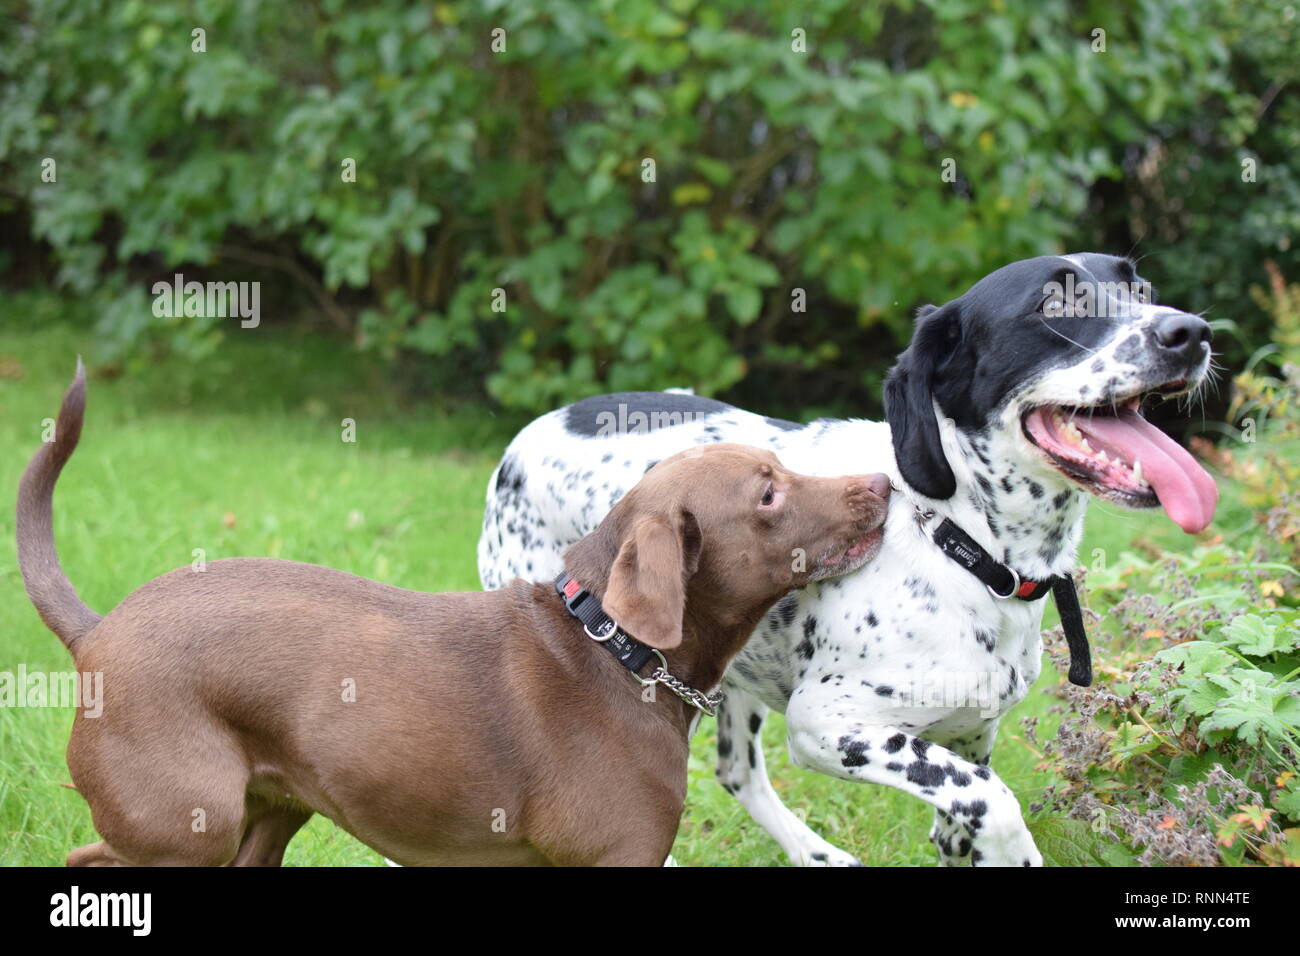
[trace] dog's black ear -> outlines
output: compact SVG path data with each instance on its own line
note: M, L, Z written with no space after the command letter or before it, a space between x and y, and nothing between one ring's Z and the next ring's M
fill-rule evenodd
M919 493L932 499L948 499L956 492L956 479L944 455L933 404L933 393L937 369L950 355L960 338L959 307L955 301L940 308L930 305L918 310L916 328L911 342L887 377L884 392L886 418L890 425L895 456L902 477Z

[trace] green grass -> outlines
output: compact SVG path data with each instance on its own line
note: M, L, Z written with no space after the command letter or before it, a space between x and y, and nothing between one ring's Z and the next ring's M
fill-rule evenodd
M327 565L403 587L435 591L478 588L475 555L486 479L519 420L496 418L473 408L402 407L385 381L383 367L318 340L267 330L228 337L215 358L198 366L175 359L115 379L91 378L83 442L60 482L56 500L56 533L64 568L88 604L104 613L151 577L191 562L200 547L208 560L230 556L275 556ZM60 865L70 848L95 840L87 807L70 785L63 754L73 711L53 708L0 708L0 865ZM774 715L764 733L770 769L782 798L827 838L873 865L932 865L935 858L926 838L932 812L919 801L887 788L855 785L792 768L785 753L783 721ZM46 300L0 315L0 489L11 503L19 475L39 443L42 419L55 414L78 352L94 355L91 333L47 315ZM775 865L785 863L779 848L712 779L714 723L706 719L692 746L689 802L674 853L683 865ZM43 626L24 594L14 552L12 505L0 507L0 670L71 670L66 650ZM1050 782L1019 734L1019 717L1046 713L1052 699L1042 691L1061 678L1047 667L1031 695L1003 724L993 766L1026 805ZM1093 506L1083 561L1099 546L1115 557L1138 536L1176 548L1187 540L1161 515L1139 515ZM375 865L380 857L319 816L293 840L286 861L296 865ZM340 441L343 418L356 419L356 444Z

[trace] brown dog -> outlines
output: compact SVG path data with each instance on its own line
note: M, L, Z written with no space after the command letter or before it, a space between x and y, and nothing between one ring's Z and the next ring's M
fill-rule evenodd
M80 364L59 412L55 440L39 449L20 482L17 519L18 553L27 592L47 625L69 648L81 673L103 673L103 716L78 712L68 751L69 768L104 840L72 851L68 864L278 865L289 840L314 812L323 814L370 846L402 864L663 864L673 841L684 800L689 736L697 711L666 682L642 686L588 634L554 587L519 581L490 593L430 594L404 590L327 568L271 559L230 559L165 574L133 592L105 618L82 603L58 564L52 532L52 494L57 477L80 439L86 384ZM862 565L878 548L889 485L883 475L815 479L789 473L770 452L721 444L680 453L654 467L591 534L566 552L566 570L628 634L661 653L678 689L716 687L728 662L767 610L786 590Z

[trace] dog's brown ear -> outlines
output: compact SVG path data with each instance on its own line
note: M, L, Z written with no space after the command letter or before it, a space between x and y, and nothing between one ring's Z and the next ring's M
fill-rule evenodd
M640 519L622 543L612 568L602 603L605 610L629 634L650 647L665 650L680 646L685 602L685 580L699 564L699 530L694 517L684 513L680 530L663 517L647 517Z

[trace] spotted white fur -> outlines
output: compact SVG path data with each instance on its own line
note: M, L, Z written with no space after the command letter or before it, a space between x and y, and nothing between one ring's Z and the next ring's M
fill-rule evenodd
M602 436L573 430L576 404L540 417L515 436L490 480L478 561L484 587L499 587L515 576L544 581L560 573L562 549L586 534L653 463L693 444L726 441L770 447L791 470L820 476L885 471L895 485L880 556L853 575L812 584L783 598L734 661L723 684L728 698L718 716L718 779L799 865L851 865L857 860L823 840L780 802L766 775L759 735L768 708L786 713L790 754L797 765L844 779L893 786L929 802L937 811L931 838L944 864L1037 865L1041 862L1014 795L987 765L999 721L1027 692L1040 670L1042 601L1000 600L938 549L928 535L947 516L1025 579L1068 573L1074 565L1088 494L1049 465L1021 432L1025 411L1045 403L1081 405L1119 400L1169 379L1167 358L1155 344L1151 325L1170 309L1143 303L1091 330L1090 343L1062 342L1056 355L1042 355L977 428L960 428L934 404L944 456L956 480L956 492L947 499L925 498L906 480L895 459L889 423L824 419L801 427L715 403L703 418L645 433ZM1110 257L1083 256L1068 260L1073 267L1103 270ZM1187 375L1194 385L1208 367L1209 351ZM954 700L931 693L935 683L959 688ZM968 321L993 322L972 299Z

